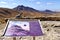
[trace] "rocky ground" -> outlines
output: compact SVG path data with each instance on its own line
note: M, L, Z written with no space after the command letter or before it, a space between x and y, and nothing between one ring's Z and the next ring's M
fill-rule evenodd
M35 37L35 40L60 40L60 21L41 21L42 27L44 34L45 35L41 36ZM30 37L28 36L26 37L16 37L16 40L33 40L33 37L31 35ZM3 34L5 26L6 26L6 23L2 24L0 22L0 36ZM0 40L13 40L13 37L0 37Z

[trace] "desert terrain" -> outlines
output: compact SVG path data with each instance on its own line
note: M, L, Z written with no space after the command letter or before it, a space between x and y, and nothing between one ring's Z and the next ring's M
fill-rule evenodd
M12 9L4 8L0 8L0 40L13 40L13 37L2 37L3 33L4 33L4 29L6 26L7 20L10 19L40 19L41 21L41 23L44 34L43 36L37 36L36 35L35 40L60 40L60 12L54 12L49 10L43 11L39 11L29 7L21 6L17 6L17 7ZM33 37L31 36L28 36L24 37L16 37L16 40L33 40Z

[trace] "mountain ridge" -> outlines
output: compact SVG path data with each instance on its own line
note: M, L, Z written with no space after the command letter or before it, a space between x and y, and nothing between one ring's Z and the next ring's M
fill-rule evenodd
M8 19L8 18L12 18L13 19L15 18L15 19L20 19L20 18L39 18L39 19L43 17L44 20L49 17L60 17L60 12L54 12L50 10L40 11L33 8L30 8L30 7L25 7L25 6L18 6L12 9L8 9L8 8L0 8L0 21L1 19ZM60 20L60 19L58 18ZM51 13L50 13L51 12ZM52 18L53 19L53 18ZM54 19L55 19L55 18ZM57 19L57 18L56 18Z
M21 5L19 5L16 7L12 9L20 11L21 10L32 11L40 12L40 11L30 7Z

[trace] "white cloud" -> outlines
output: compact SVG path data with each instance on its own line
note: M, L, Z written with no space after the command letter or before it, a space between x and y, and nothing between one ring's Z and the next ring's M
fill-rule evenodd
M41 2L36 2L36 4L41 4Z
M9 8L9 6L7 5L1 5L0 7L5 8Z
M55 3L48 2L47 5L50 5Z
M7 2L1 1L0 3L5 4L7 4Z
M13 3L11 4L16 5L18 3Z

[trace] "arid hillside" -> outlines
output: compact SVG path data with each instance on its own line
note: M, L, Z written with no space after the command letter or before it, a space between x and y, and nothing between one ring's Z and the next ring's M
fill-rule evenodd
M6 20L4 19L13 18L17 15L18 15L19 12L11 9L5 8L0 8L0 22L4 21L3 22Z
M22 5L20 6L18 6L12 9L4 8L0 8L0 22L4 21L3 22L3 24L6 20L7 19L18 19L22 18L20 19L26 18L24 19L28 18L26 19L32 19L30 18L35 19L39 19L43 21L44 19L44 21L49 20L60 20L60 12L56 12L48 10L44 11L40 11L29 7L26 7Z
M5 8L0 8L0 18L8 18L15 17L18 13L19 12L11 9Z
M49 10L41 11L28 7L26 7L22 5L20 7L20 5L12 9L19 11L21 13L19 14L15 17L19 19L21 18L25 18L32 19L30 18L34 19L47 20L60 20L60 12L57 12Z

